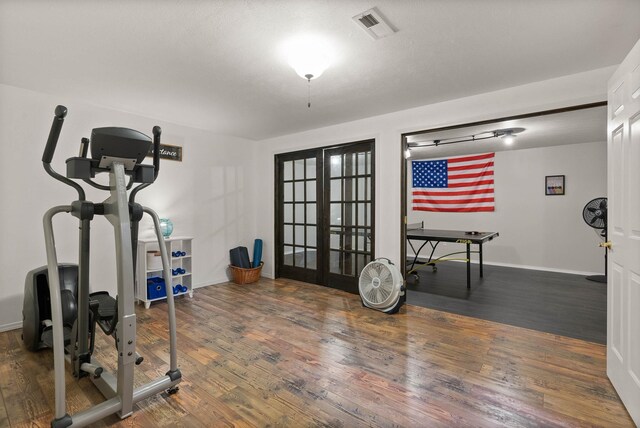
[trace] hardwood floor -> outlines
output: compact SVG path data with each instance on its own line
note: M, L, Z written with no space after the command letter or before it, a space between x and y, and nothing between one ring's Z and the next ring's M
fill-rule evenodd
M419 269L419 282L412 274L407 277L408 303L429 308L575 338L606 345L606 323L607 289L606 284L589 281L582 275L485 265L483 279L478 276L478 265L472 265L471 288L466 289L466 267L464 263L445 262L439 263L436 273L429 265Z
M138 404L135 414L122 422L112 415L95 426L183 426L187 427L216 426L352 427L361 426L408 427L471 426L478 427L583 426L624 427L633 425L605 374L605 346L588 342L409 305L393 316L361 307L358 296L331 289L292 281L263 279L252 285L226 284L197 289L193 299L181 298L177 301L179 360L183 378L178 395L153 397ZM20 329L0 334L0 426L49 426L54 403L51 351L28 353L21 344ZM157 303L148 310L138 307L138 350L146 359L136 373L136 381L141 383L167 371L167 332L164 321L165 303ZM73 412L101 401L101 397L86 378L78 382L68 377L68 411ZM110 342L100 339L100 361L115 361L115 355Z

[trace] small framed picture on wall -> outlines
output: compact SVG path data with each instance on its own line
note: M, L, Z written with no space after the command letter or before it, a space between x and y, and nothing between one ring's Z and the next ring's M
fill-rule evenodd
M545 195L565 195L565 175L553 175L551 176L545 176Z

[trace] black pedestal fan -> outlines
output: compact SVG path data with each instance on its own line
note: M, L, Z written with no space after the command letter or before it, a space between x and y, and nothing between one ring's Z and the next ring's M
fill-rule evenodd
M607 242L607 198L603 197L599 197L588 202L583 209L583 218L587 224L595 229L600 230L600 235L604 238L604 242ZM605 246L605 255L604 253L605 261L605 275L595 275L586 277L586 279L597 282L606 283L607 281L607 249Z

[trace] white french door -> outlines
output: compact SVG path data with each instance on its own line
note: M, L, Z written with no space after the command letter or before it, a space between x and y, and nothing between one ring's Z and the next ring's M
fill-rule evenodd
M609 81L608 91L608 235L610 242L608 262L607 355L607 374L636 425L640 425L640 42L639 40Z

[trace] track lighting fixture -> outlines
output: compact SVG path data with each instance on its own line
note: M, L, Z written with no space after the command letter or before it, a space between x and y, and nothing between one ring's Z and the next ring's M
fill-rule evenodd
M515 140L516 134L523 132L525 128L505 128L477 133L472 135L448 138L444 139L436 139L429 141L425 141L408 143L408 148L425 147L437 146L451 144L466 142L478 141L495 138L502 138L504 143L507 145L511 145Z

